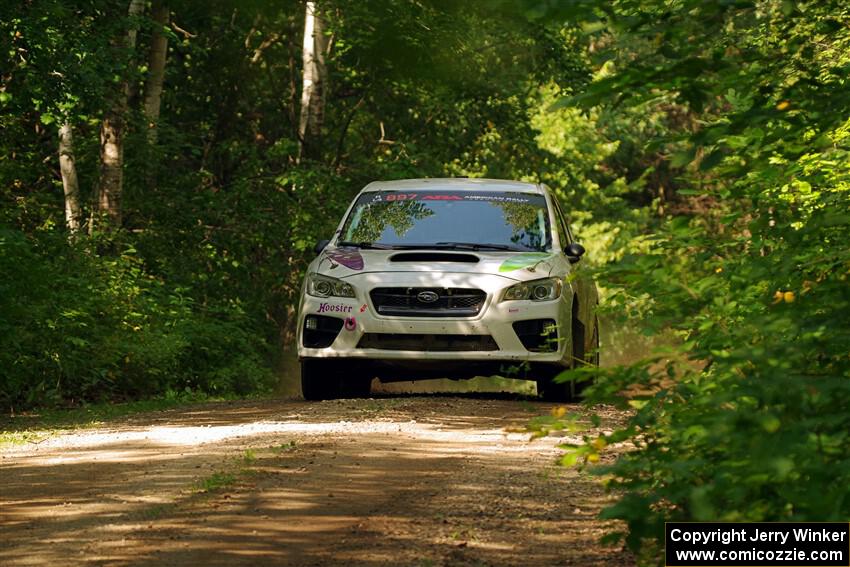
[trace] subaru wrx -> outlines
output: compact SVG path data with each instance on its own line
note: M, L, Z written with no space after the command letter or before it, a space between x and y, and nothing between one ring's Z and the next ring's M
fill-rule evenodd
M489 374L536 380L543 399L567 401L576 397L581 384L553 380L563 369L582 364L598 364L599 333L596 315L597 291L594 282L582 273L583 248L576 240L560 204L546 185L512 181L480 179L418 179L370 183L356 196L331 239L316 244L317 256L308 267L300 302L297 333L303 396L310 400L368 395L373 378L389 381L437 377L464 378Z

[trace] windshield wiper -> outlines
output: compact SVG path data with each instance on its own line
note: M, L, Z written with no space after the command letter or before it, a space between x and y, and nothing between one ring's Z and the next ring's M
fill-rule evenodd
M458 242L437 242L434 246L436 247L450 249L458 249L478 251L482 250L529 251L522 247L500 244L480 243Z
M359 242L347 241L339 241L336 246L347 247L353 247L365 249L391 250L395 248L394 246L377 243L370 242L366 241Z

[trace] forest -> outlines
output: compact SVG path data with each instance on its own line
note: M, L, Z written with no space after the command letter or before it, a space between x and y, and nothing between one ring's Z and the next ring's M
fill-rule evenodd
M622 520L623 533L610 534L650 564L663 546L664 521L848 521L850 514L850 177L850 4L836 0L573 0L315 0L24 0L4 3L0 24L0 358L0 404L4 413L190 394L246 396L274 391L292 348L298 293L316 241L330 236L353 196L369 181L424 177L483 177L544 182L556 192L587 251L603 296L600 312L612 328L629 327L657 340L659 348L625 364L573 371L567 379L595 373L587 404L615 404L633 411L626 427L566 448L562 464L588 468L617 496L602 517ZM614 464L596 465L608 445L632 445ZM569 414L554 418L547 428L579 426Z

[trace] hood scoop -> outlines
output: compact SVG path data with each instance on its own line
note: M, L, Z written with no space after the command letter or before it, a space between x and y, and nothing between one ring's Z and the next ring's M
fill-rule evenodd
M390 262L447 262L476 263L480 261L479 257L472 254L442 252L416 251L418 252L408 252L395 254L389 258Z

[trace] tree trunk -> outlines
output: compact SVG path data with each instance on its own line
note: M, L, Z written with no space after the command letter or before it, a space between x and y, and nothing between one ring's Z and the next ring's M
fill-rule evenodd
M123 190L123 149L124 109L115 107L105 115L101 125L100 136L101 147L100 156L101 167L100 184L98 194L97 211L107 216L109 225L113 227L120 227L122 218L121 213L121 194Z
M65 202L65 213L66 225L73 239L80 230L81 213L78 181L75 162L73 140L72 127L69 122L64 122L59 131L59 162L63 185Z
M169 24L169 7L161 0L154 0L152 5L151 18L155 24L148 57L148 74L144 89L144 109L148 129L147 133L148 141L151 146L157 145L157 131L159 119L167 53L168 38L163 32L165 27Z
M299 160L303 157L314 158L318 156L319 145L324 116L324 96L326 71L325 66L325 52L328 44L321 18L317 16L315 2L306 1L304 33L302 56L303 67L302 74L302 89L299 128L298 132L299 140Z
M102 122L100 135L101 147L100 155L101 161L101 172L97 206L98 212L105 215L113 228L120 227L122 218L121 201L123 189L123 173L124 131L130 88L129 77L125 76L111 109L107 111ZM130 25L124 41L124 48L131 54L136 45L137 31L134 24ZM128 14L131 18L140 16L144 8L144 0L130 0ZM95 225L92 221L90 229Z

